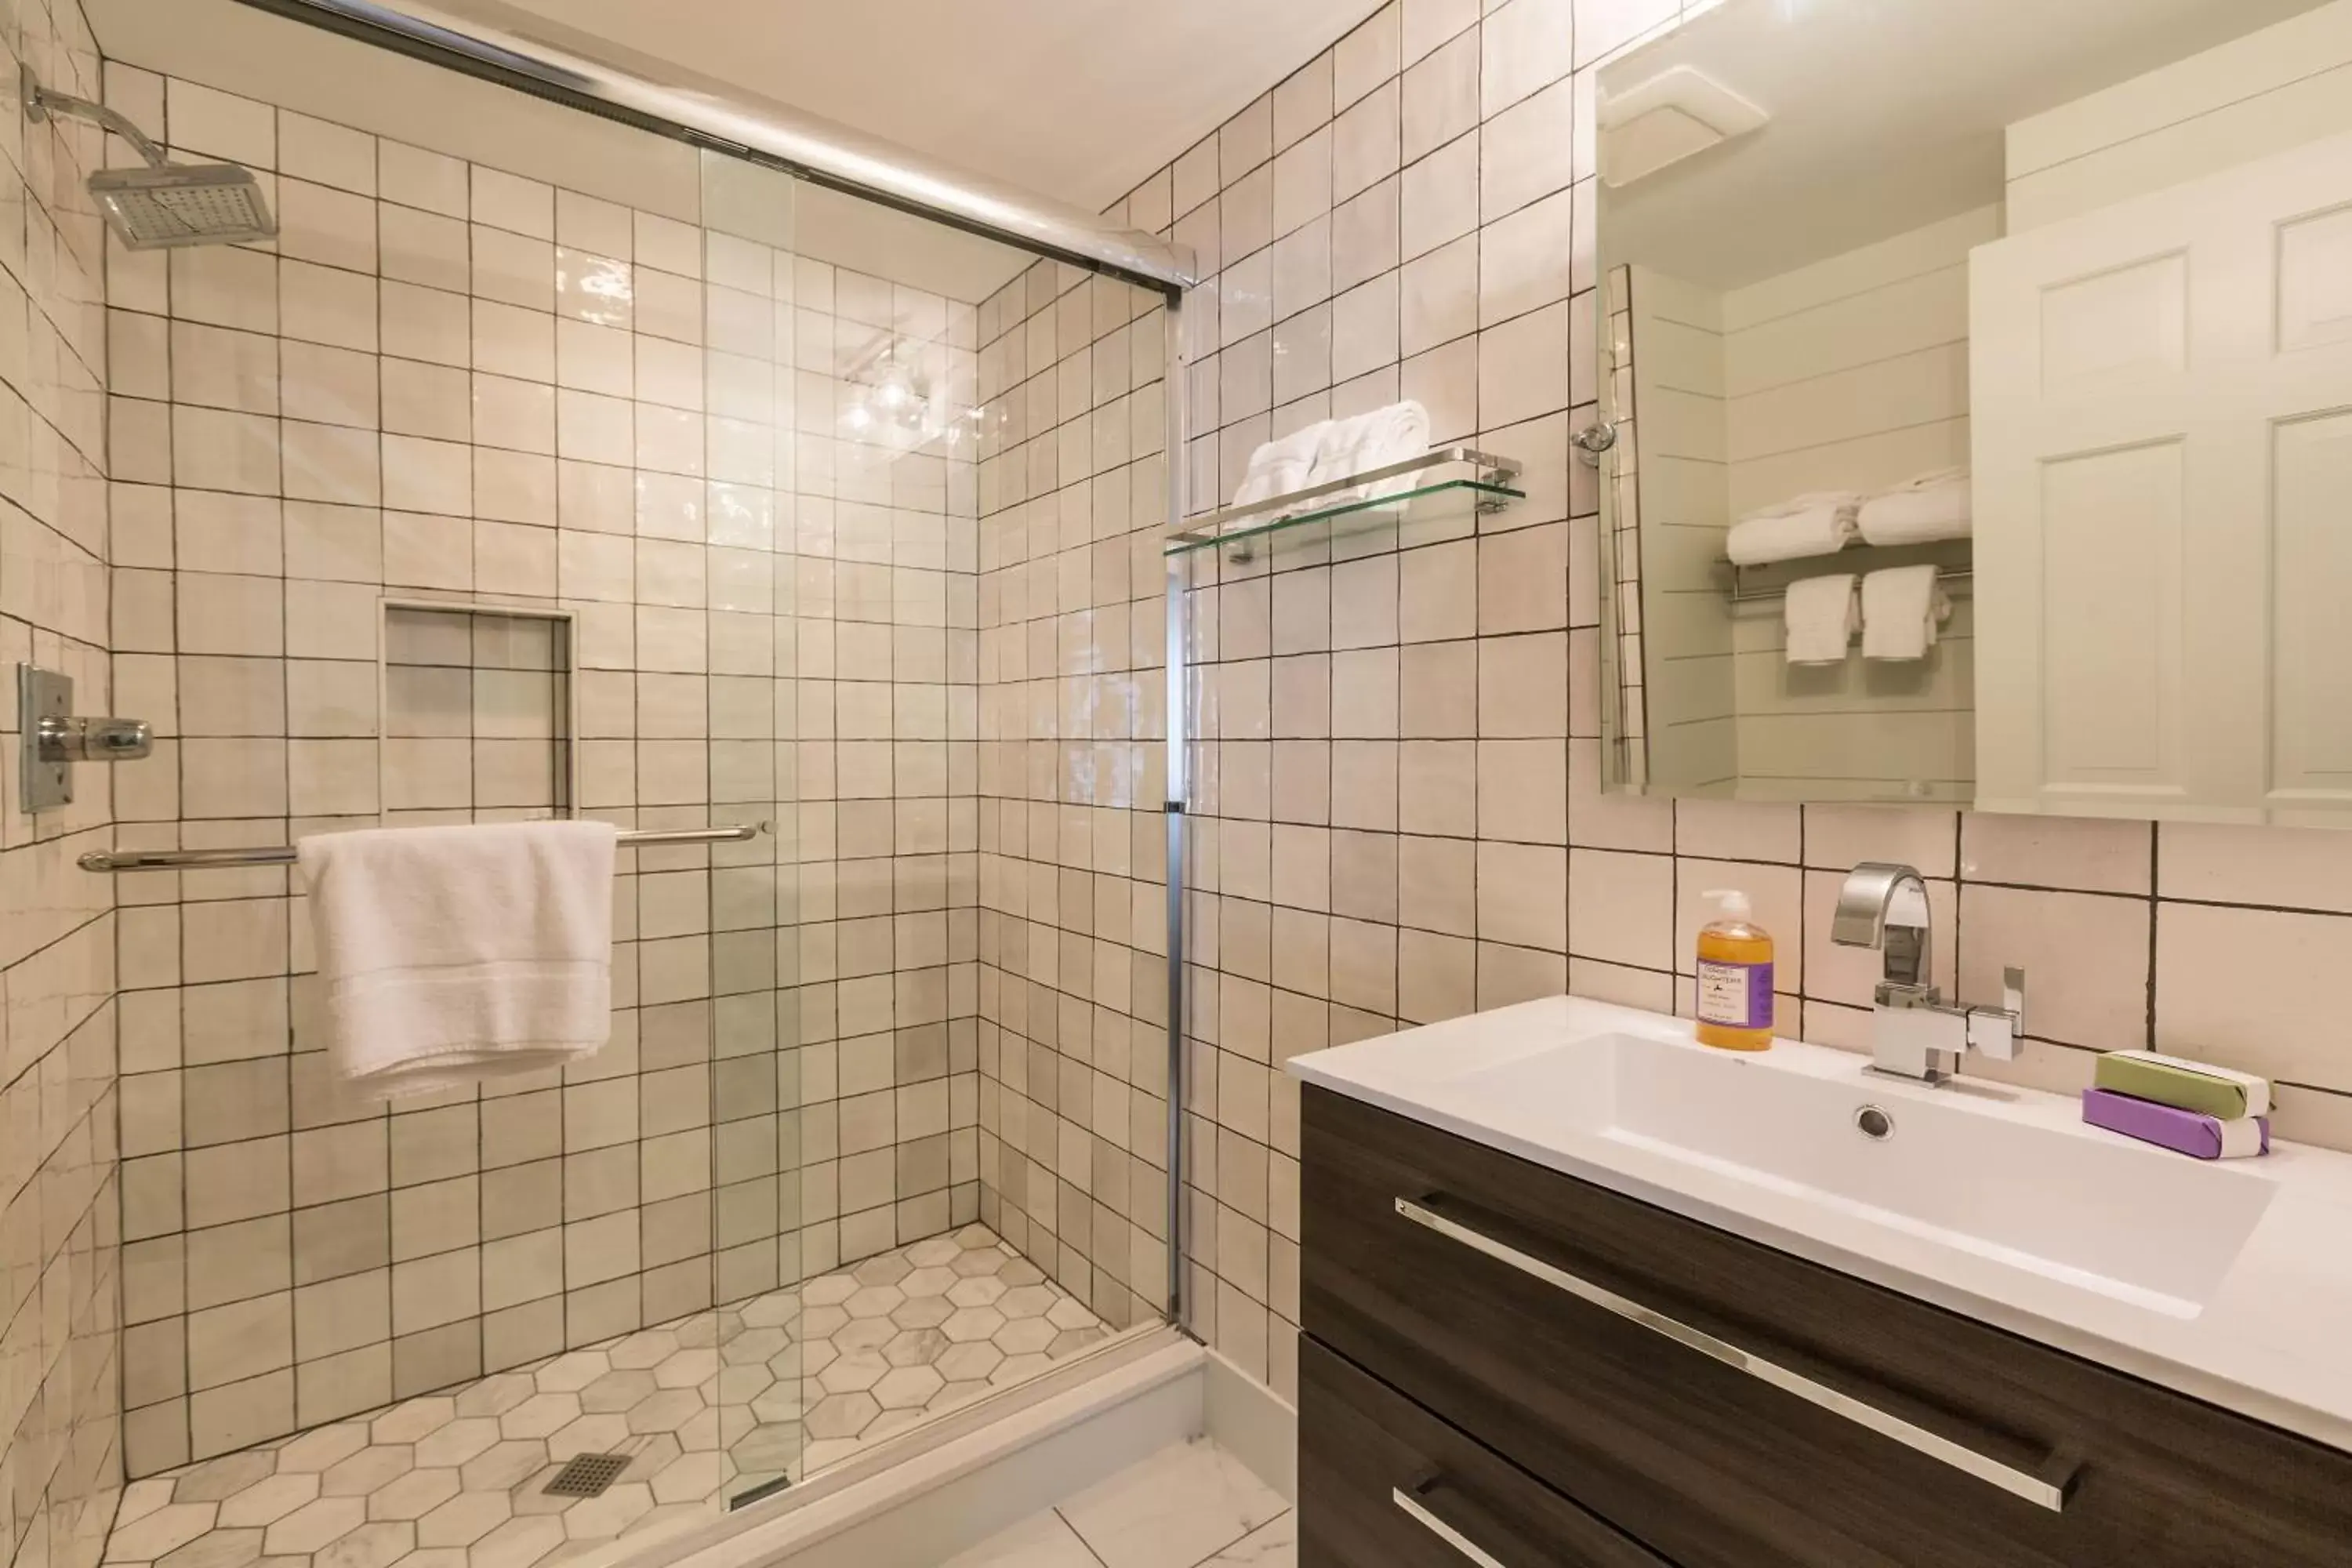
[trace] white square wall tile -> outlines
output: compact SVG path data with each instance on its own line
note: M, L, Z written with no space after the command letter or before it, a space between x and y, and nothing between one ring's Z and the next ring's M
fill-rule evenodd
M2334 972L2351 931L2343 916L2167 902L2158 905L2154 1047L2314 1088L2352 1092L2352 1056L2326 1030L2313 1030L2307 1015L2310 977ZM2032 974L2029 972L2028 1007L2033 1006Z

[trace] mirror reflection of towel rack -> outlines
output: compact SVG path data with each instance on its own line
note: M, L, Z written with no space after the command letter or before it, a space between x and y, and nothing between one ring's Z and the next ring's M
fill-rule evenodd
M292 845L260 847L137 851L133 850L92 851L80 857L78 863L84 870L96 873L231 868L294 864L298 852ZM772 827L764 823L715 827L619 832L618 844L623 848L685 846L752 841Z

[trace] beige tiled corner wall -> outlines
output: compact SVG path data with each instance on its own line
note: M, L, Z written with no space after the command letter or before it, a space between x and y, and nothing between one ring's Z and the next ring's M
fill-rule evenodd
M1167 524L1166 305L1152 290L1042 262L983 303L979 321L985 443L981 467L982 656L981 779L981 1217L1117 1329L1160 1315L1167 1303L1167 952L1164 815L1165 577L1159 540ZM1139 228L1165 227L1165 203L1131 219Z
M112 257L113 647L123 703L159 721L159 754L119 780L122 842L143 847L266 844L338 826L544 815L558 692L528 618L403 616L395 669L378 686L378 604L386 597L572 616L580 812L646 828L772 821L776 836L745 846L625 852L618 899L614 1042L567 1073L380 1107L340 1089L314 1026L310 942L299 879L276 869L123 878L126 1452L134 1476L237 1447L798 1279L978 1215L976 963L977 483L968 417L911 436L854 412L883 344L920 365L940 409L971 403L978 310L677 216L703 211L688 159L667 213L640 210L173 79L110 66L110 99L182 153L232 158L261 172L284 226L277 244ZM775 239L789 214L772 205L733 225Z
M120 1213L117 1173L115 926L111 890L79 870L75 857L107 841L114 813L108 769L76 768L74 805L34 816L23 813L16 761L21 727L15 668L28 661L72 676L80 712L110 710L105 556L103 229L81 182L104 158L104 137L85 126L26 123L12 96L0 119L0 1561L46 1568L87 1568L99 1560L122 1479L119 1344ZM58 90L89 96L98 89L100 64L88 23L75 0L27 0L0 8L0 68L12 82L21 63Z
M1430 406L1436 441L1466 440L1526 463L1529 500L1458 528L1368 533L1328 552L1276 549L1246 567L1201 560L1192 600L1196 753L1189 933L1191 1285L1195 1324L1220 1349L1287 1395L1294 1390L1297 1281L1297 1088L1280 1065L1298 1052L1559 991L1684 1011L1702 890L1741 886L1778 939L1783 1028L1841 1047L1864 1041L1874 957L1828 943L1829 915L1842 872L1862 858L1907 859L1932 880L1941 982L1971 1000L1997 995L2002 964L2026 965L2032 1049L2008 1074L2058 1089L2086 1082L2093 1051L2155 1043L2279 1077L2282 1134L2352 1149L2352 1052L2303 1017L2303 997L2352 943L2352 835L1985 816L1941 809L1677 803L1602 796L1599 790L1596 485L1566 440L1594 411L1593 67L1646 30L1703 7L1665 0L1394 0L1130 195L1124 211L1196 246L1213 279L1188 299L1190 495L1197 510L1232 491L1255 445L1313 420L1413 396ZM1066 615L1055 650L1067 671L1121 650Z

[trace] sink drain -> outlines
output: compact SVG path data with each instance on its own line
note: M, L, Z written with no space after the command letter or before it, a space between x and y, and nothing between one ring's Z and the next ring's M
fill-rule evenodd
M1864 1105L1856 1110L1853 1117L1853 1125L1862 1135L1874 1141L1884 1141L1892 1136L1895 1125L1891 1115L1882 1108L1875 1105Z

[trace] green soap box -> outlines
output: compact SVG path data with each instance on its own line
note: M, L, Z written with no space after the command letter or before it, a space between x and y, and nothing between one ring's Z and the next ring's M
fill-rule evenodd
M2098 1089L2227 1121L2245 1117L2268 1115L2272 1109L2270 1082L2258 1077L2147 1051L2118 1051L2103 1055L2095 1065L2095 1086Z

